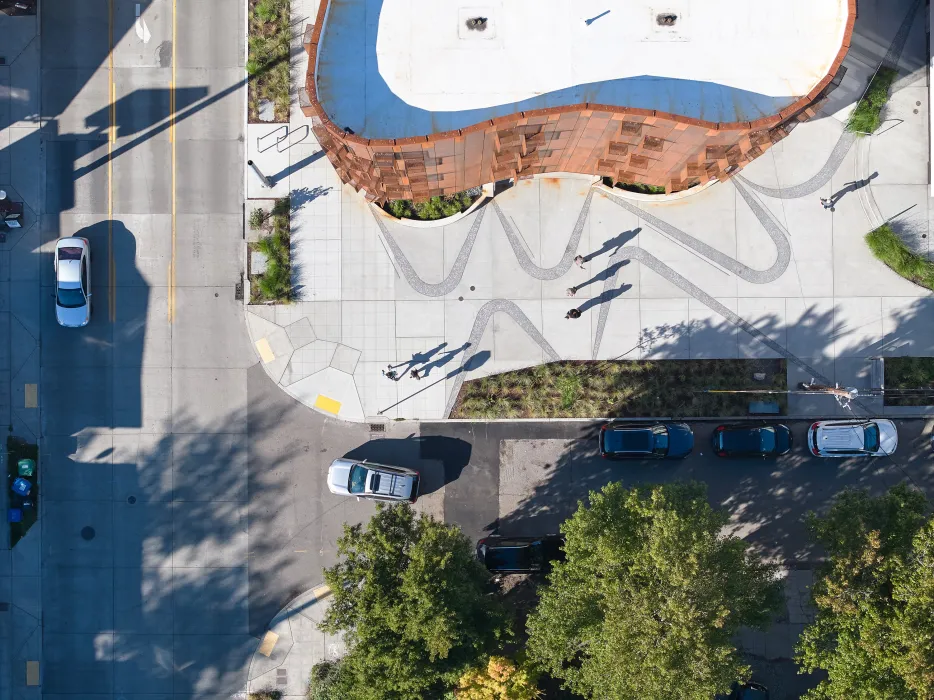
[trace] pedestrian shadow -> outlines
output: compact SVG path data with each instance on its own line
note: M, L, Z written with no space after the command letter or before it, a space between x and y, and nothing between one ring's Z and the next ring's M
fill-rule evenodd
M469 341L464 343L461 347L451 350L443 352L439 358L433 360L424 366L421 370L422 378L427 377L432 369L436 367L440 368L446 365L459 354L466 351L471 345Z
M388 369L396 370L403 368L400 372L396 373L401 377L411 370L416 368L416 366L430 362L434 355L447 346L447 342L443 342L429 350L413 354L409 360L395 365L390 365Z
M587 262L601 255L610 251L614 254L621 248L638 235L641 231L641 227L637 227L629 231L625 231L603 242L602 246L597 250L584 256L582 261Z
M585 301L578 309L582 314L590 309L611 301L632 288L631 284L625 283L619 287L603 291L601 294Z
M490 359L491 355L490 351L485 350L476 353L471 357L461 366L449 372L442 377L428 384L417 391L401 399L395 403L379 411L377 415L382 415L391 410L408 401L438 384L463 373L469 372L482 366ZM447 344L443 342L442 346Z
M576 292L592 284L600 282L606 282L612 279L622 267L630 263L629 259L615 262L606 267L604 270L598 273L583 283L570 287Z
M845 195L863 188L870 184L870 180L877 178L879 174L878 171L874 172L866 178L846 183L844 187L832 194L829 200L832 206L835 206Z

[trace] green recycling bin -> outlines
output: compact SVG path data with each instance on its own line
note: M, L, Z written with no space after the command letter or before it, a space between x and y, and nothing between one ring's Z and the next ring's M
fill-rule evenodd
M35 462L31 459L25 458L18 461L18 475L30 477L34 476L35 472Z

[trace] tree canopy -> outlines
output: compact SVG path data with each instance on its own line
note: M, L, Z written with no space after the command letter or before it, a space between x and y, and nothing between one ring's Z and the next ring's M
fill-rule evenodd
M541 691L537 688L535 671L526 663L518 663L502 656L491 656L485 666L468 670L459 680L457 689L454 694L455 700L535 700L541 696Z
M806 672L823 669L829 677L806 696L812 699L885 700L934 698L934 520L925 517L927 502L923 494L903 484L876 498L861 490L844 491L823 518L811 517L810 526L817 541L825 547L829 559L815 580L812 591L817 611L815 622L804 629L797 648L797 660Z
M709 507L704 484L676 483L628 489L615 482L590 497L564 525L566 561L556 564L538 606L528 620L530 657L570 690L590 698L660 700L675 698L709 700L718 692L727 692L732 682L748 679L750 671L739 656L732 639L740 626L765 627L782 602L781 587L774 568L751 556L744 541L720 535L727 516Z
M472 543L456 526L446 525L425 515L418 516L405 504L379 508L367 526L346 526L338 542L338 552L344 559L324 572L333 597L321 628L331 632L343 631L349 650L340 665L340 687L345 689L347 700L414 699L440 696L445 688L453 686L464 671L484 660L510 632L507 616L498 600L488 593L489 574L475 559Z

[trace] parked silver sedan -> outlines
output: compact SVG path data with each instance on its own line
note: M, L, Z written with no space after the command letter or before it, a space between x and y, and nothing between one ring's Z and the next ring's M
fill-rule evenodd
M55 297L57 322L63 327L82 327L88 324L91 310L90 273L90 248L88 239L78 237L61 238L56 244L53 261L56 282Z
M416 502L418 495L420 476L419 472L407 468L371 463L364 460L360 462L343 458L339 458L333 461L328 470L328 487L331 492L338 495L349 495L381 501L396 502Z

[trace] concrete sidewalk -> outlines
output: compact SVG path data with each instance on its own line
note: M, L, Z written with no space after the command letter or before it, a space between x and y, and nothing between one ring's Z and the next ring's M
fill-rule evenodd
M6 60L0 68L0 187L12 201L25 203L23 228L5 231L5 240L0 241L0 425L9 426L10 434L38 444L40 434L38 399L39 369L38 346L40 327L38 300L39 271L37 251L40 245L39 222L44 210L44 156L39 137L39 87L40 81L38 16L8 16L0 12L0 53ZM37 675L41 672L42 620L40 569L41 529L37 523L11 551L7 518L8 492L5 480L0 499L0 688L0 697L35 700L41 696L40 677L27 679L27 662L34 662ZM0 451L0 474L7 475L5 443Z
M862 3L846 77L816 118L801 125L733 179L673 202L659 203L592 186L595 178L554 176L522 181L461 220L434 228L413 227L381 215L349 187L341 185L327 159L314 157L318 147L297 107L286 132L297 140L263 170L288 173L275 187L293 196L293 255L297 301L286 306L246 306L251 340L268 373L286 392L311 407L346 420L447 418L464 379L565 359L653 359L783 357L788 361L790 385L810 379L869 389L871 357L934 354L934 328L924 321L934 309L932 294L898 276L873 258L862 240L865 232L893 216L918 250L930 254L926 161L916 156L927 137L925 8L913 0ZM900 73L884 127L874 136L856 140L842 126L870 76L883 59L899 63ZM826 395L793 399L789 411L803 416L847 413ZM848 410L881 412L880 400ZM818 197L835 197L834 212L824 211ZM380 374L391 365L403 376L395 382ZM579 320L564 319L572 306L583 313ZM578 253L589 260L583 270L572 262ZM297 5L299 23L314 10ZM422 369L421 381L406 376L412 367ZM275 148L256 156L271 158Z
M305 698L312 666L323 661L339 659L346 652L342 639L320 632L317 627L329 605L329 589L325 586L318 586L297 597L273 618L266 633L253 654L248 675L248 693L271 689L280 692L283 697Z

